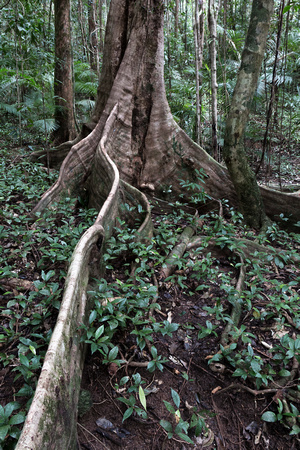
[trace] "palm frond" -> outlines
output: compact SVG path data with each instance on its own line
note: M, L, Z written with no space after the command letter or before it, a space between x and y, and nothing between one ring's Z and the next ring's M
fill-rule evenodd
M14 104L0 103L0 110L2 110L9 114L18 115L18 111L17 106L18 105Z
M40 132L49 134L54 131L58 128L58 125L53 118L47 118L43 119L40 119L33 122L32 125L37 131L41 131Z

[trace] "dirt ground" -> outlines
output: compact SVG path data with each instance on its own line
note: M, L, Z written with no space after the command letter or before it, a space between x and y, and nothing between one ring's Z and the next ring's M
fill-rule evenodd
M92 394L93 407L79 419L78 432L80 449L115 449L119 448L136 450L144 448L153 450L166 449L204 448L221 450L262 449L276 450L295 449L300 448L299 439L289 435L288 430L278 423L274 424L264 423L260 418L263 412L271 407L273 394L255 396L242 389L234 388L225 389L234 383L241 384L239 380L233 379L231 366L212 367L208 365L207 356L218 350L218 343L222 328L221 324L217 331L218 336L198 340L197 336L199 326L207 320L203 306L214 303L214 292L209 293L209 297L198 295L188 298L175 291L161 293L159 300L163 313L172 315L172 320L181 325L172 337L158 335L154 336L154 344L160 353L168 360L163 371L151 374L144 369L137 369L145 382L145 387L156 388L147 397L148 420L144 421L138 417L133 416L122 423L122 418L126 407L115 398L119 397L113 386L124 376L137 372L136 368L125 367L117 371L112 377L109 373L109 367L103 365L97 355L87 357L83 376L82 389L87 390ZM181 416L186 420L190 418L192 406L202 412L207 428L201 435L195 448L174 435L171 440L159 424L160 419L173 420L164 405L163 400L171 402L170 386L178 392L181 400L180 407ZM101 418L109 419L118 432L106 432L97 426L96 421ZM119 342L124 352L132 351L132 336L124 334ZM270 342L271 334L266 331L263 339ZM257 350L266 353L264 348L253 342ZM257 331L258 325L254 323L250 325L252 332ZM188 375L188 381L181 376L185 371ZM146 359L141 355L141 361Z
M263 422L260 417L267 410L276 411L277 404L273 392L255 392L255 384L248 380L244 382L239 378L232 377L233 369L229 363L215 364L208 364L209 358L219 350L219 343L224 323L209 315L204 306L212 307L221 294L218 286L212 284L208 290L198 292L188 296L177 286L161 282L157 301L161 307L161 312L155 311L154 316L158 322L167 319L179 325L178 330L173 332L172 337L159 333L153 335L153 343L159 352L166 360L163 371L156 370L152 374L143 367L124 366L120 368L103 365L99 352L87 355L82 381L82 390L90 393L91 403L87 411L78 418L78 448L91 450L114 449L120 448L134 450L145 448L151 450L201 448L223 450L271 450L300 449L300 437L289 435L289 430L278 422L274 424ZM172 402L171 387L180 395L180 416L188 422L195 410L205 420L205 426L197 439L190 434L196 445L194 446L182 440L175 433L170 440L166 432L159 423L162 419L167 420L175 426L175 418L168 411L163 401ZM151 393L146 396L148 417L147 421L134 414L122 423L126 406L116 398L126 395L117 386L123 376L131 376L136 373L141 373L144 389ZM245 314L241 323L257 337L250 343L257 353L267 359L271 356L261 342L272 344L274 340L272 333L272 321L263 325L251 315ZM23 398L16 398L15 394L23 385L22 379L15 380L15 372L11 371L12 367L0 367L0 401L2 405L14 400L25 402ZM151 359L149 348L145 348L143 352L138 349L129 329L119 333L115 342L128 361L133 355L135 362L145 363ZM293 270L287 266L282 269L270 272L269 276L287 282L292 279ZM212 321L216 333L202 339L198 338L199 329L205 325L207 320ZM222 272L231 272L232 268L226 256L218 258L218 266ZM0 307L5 308L7 303L15 294L7 294L4 287L0 292ZM4 351L17 357L18 349L14 342L11 348L0 348L0 352ZM188 278L185 282L190 292L196 292L193 279ZM8 318L1 314L0 331L7 328ZM285 176L287 182L298 183L299 178ZM47 326L52 327L56 323L54 314ZM295 157L293 167L299 166L299 157ZM34 274L26 273L28 281L34 279ZM110 421L109 427L105 429L103 419ZM223 301L225 311L229 308L225 297ZM257 300L255 307L262 307L261 300ZM268 176L268 180L276 182L277 178ZM237 277L237 273L232 272L233 279ZM264 294L268 295L267 286Z

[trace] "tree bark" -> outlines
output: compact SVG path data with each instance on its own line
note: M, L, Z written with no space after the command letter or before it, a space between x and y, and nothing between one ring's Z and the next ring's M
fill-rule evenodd
M80 27L82 44L83 52L84 58L85 56L88 60L88 47L85 30L85 24L83 11L83 7L82 0L78 0L78 15Z
M58 127L53 133L52 138L54 141L54 146L74 138L76 134L73 99L73 81L71 41L70 16L70 0L54 0L55 28L55 62L54 85L55 107L55 119Z
M195 0L195 18L194 29L195 51L195 67L196 89L196 125L195 130L196 140L197 144L201 145L201 102L201 94L200 90L202 87L202 77L201 72L203 64L203 58L204 36L204 0Z
M89 34L89 38L90 60L90 64L93 71L99 76L99 54L98 41L96 23L95 0L89 0L88 5L88 14Z
M93 157L101 138L105 121L116 104L117 110L114 131L110 138L110 156L116 163L120 171L121 178L139 189L165 199L169 196L174 199L182 192L181 180L196 180L195 169L203 169L207 176L202 186L210 196L220 199L225 198L233 205L237 205L237 195L226 168L219 164L184 133L173 119L166 97L163 72L164 55L163 16L164 2L160 0L141 0L134 2L126 0L112 0L108 19L103 60L103 66L98 89L98 96L89 126L92 132L82 140L78 139L72 146L62 166L58 181L42 198L34 211L41 211L64 190L78 189L87 179L91 205L97 203L95 190L102 180L96 174L96 165ZM276 219L282 212L285 216L292 215L292 221L300 220L299 197L261 188L262 195L266 200L266 208L269 216Z
M263 200L254 174L249 165L245 151L243 147L243 137L248 118L251 105L256 88L266 45L273 7L274 0L253 0L251 16L244 49L242 54L241 65L239 70L225 129L225 137L223 155L238 197L240 208L248 224L258 229L262 227L266 220L266 215Z
M217 120L217 90L218 86L217 81L217 63L216 65L217 57L216 43L217 39L217 20L219 8L218 0L209 0L208 5L208 21L210 37L210 42L209 46L210 52L210 58L211 80L211 107L212 129L212 146L214 158L217 160L218 159Z

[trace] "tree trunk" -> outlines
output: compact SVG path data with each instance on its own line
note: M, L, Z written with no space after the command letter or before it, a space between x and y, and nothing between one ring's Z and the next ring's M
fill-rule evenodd
M211 91L212 133L212 146L214 158L218 160L218 151L217 128L217 90L218 86L217 81L217 63L216 65L217 57L216 43L217 41L217 20L219 7L218 0L209 0L208 5L208 21L210 37L210 42L209 46L210 52L210 58L211 80Z
M73 100L72 58L71 43L70 16L70 0L54 0L55 27L55 62L54 85L55 107L55 119L58 127L53 133L54 144L57 145L74 138L76 135Z
M83 7L82 0L78 0L78 13L80 28L82 44L84 58L85 56L87 59L87 61L89 57L88 52L88 47L85 30L85 24L83 11Z
M258 79L265 50L266 44L273 8L274 0L253 0L251 17L240 67L228 117L226 123L223 155L238 197L240 208L248 224L258 229L262 227L266 220L266 215L262 197L254 174L249 165L246 154L243 148L243 137L249 114L249 111L257 85Z
M196 128L195 132L197 144L201 145L201 94L200 90L202 87L202 76L200 73L201 69L202 71L203 61L204 31L204 0L195 0L195 18L194 29L195 51L195 67L196 89Z
M89 0L88 5L88 14L89 34L89 38L90 60L90 64L93 71L98 75L99 73L99 54L98 41L96 23L95 0Z
M227 198L232 205L237 205L237 195L226 168L219 164L184 133L172 118L165 92L163 67L164 59L163 12L164 2L160 0L141 0L134 2L126 0L112 0L109 12L102 69L98 91L98 96L89 127L92 132L83 139L69 144L72 146L62 166L60 176L56 184L44 195L34 211L41 211L58 195L66 189L79 188L85 180L89 180L87 188L90 193L90 204L99 204L96 191L101 183L97 170L93 157L101 138L106 120L113 108L117 105L116 119L113 133L110 139L110 156L118 166L123 180L146 192L165 198L170 191L173 198L182 193L181 180L196 180L195 169L203 169L207 176L203 187L208 194L215 198ZM267 213L272 218L282 213L286 216L293 214L293 220L300 220L299 198L261 188L262 193L266 200ZM248 73L244 74L248 84Z
M178 32L179 15L179 0L175 0L175 24L174 29L175 37L177 40Z
M255 173L257 175L264 160L265 154L267 150L269 133L272 120L273 108L274 101L276 98L276 91L278 88L277 72L278 58L280 46L281 37L283 20L284 0L282 0L280 6L277 35L275 55L275 59L273 65L272 81L271 86L271 91L267 114L265 130L263 142L262 155Z

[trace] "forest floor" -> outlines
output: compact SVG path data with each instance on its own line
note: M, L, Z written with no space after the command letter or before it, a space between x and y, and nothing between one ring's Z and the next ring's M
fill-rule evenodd
M175 449L202 448L223 450L264 449L277 450L300 448L298 424L300 400L295 393L299 390L300 267L289 255L300 254L300 236L274 228L270 229L263 244L285 253L287 259L258 255L246 261L247 280L244 288L242 314L238 327L232 329L229 345L220 348L220 338L229 319L233 301L228 299L239 279L240 265L236 254L228 249L228 243L245 236L251 240L260 239L255 232L244 227L236 213L225 204L222 219L214 213L202 218L199 232L209 240L213 237L219 241L210 253L186 253L174 274L165 280L161 273L161 262L151 268L158 289L155 298L157 306L154 310L146 308L144 316L136 315L141 322L127 321L125 326L116 329L111 339L112 345L118 347L118 361L103 364L103 354L88 350L82 381L82 397L87 396L87 408L82 399L78 427L78 446L83 449ZM2 251L0 277L0 356L3 364L0 368L0 405L14 404L16 413L24 416L40 371L44 348L55 322L69 254L60 251L58 261L46 247L60 247L57 238L62 229L67 243L78 238L72 234L72 227L80 235L88 224L81 225L85 218L77 205L73 211L73 225L65 224L64 210L44 226L41 235L33 238L27 222L25 232L18 229L37 199L46 179L42 178L30 197L24 183L31 183L42 168L32 169L27 160L28 152L20 158L16 149L13 163L8 149L1 157L6 175L21 162L23 180L17 180L9 195L1 185L0 243ZM174 238L187 224L184 218L178 220L180 209L172 215L153 211L154 227ZM108 270L107 282L111 285L127 283L125 268L131 261L126 248ZM283 184L299 184L299 155L285 156L280 177ZM13 426L3 422L6 433L1 436L3 449L14 448L18 433ZM146 328L156 322L159 329L143 340L136 332ZM261 180L278 184L278 173L260 175ZM147 365L156 358L158 366L154 372L147 370ZM262 421L261 416L268 411L273 421ZM54 173L47 175L49 185L56 178ZM133 282L128 288L133 294L138 291ZM159 249L168 254L165 240ZM131 407L132 411L123 422L123 416ZM6 185L14 180L7 175ZM290 388L295 394L289 397Z

